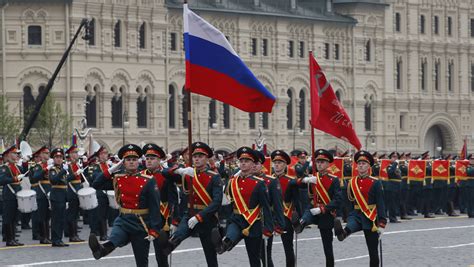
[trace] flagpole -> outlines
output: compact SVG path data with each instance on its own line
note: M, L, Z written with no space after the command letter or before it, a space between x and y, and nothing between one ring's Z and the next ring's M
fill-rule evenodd
M188 124L187 122L188 130L188 164L191 168L192 164L191 150L192 138L192 110L191 112L192 107L191 102L192 102L190 89L185 80L185 88L187 100L187 108ZM184 4L187 4L187 0L184 0Z
M315 158L314 154L315 150L315 143L314 132L314 128L310 119L309 123L311 127L311 159L313 167L312 166L312 170L313 176L316 172L315 171L316 169ZM313 54L311 50L309 52L309 62L310 74L311 76L312 71L311 70L311 60L313 56ZM312 95L310 92L310 98L312 97ZM310 99L310 103L312 103L311 99ZM311 77L310 76L310 81L311 81ZM311 92L311 90L309 91Z

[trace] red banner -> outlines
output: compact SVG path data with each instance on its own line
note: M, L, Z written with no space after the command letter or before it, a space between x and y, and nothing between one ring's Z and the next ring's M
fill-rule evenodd
M410 160L408 164L408 179L411 180L423 181L425 177L426 165L426 161L424 160Z
M388 180L388 171L387 169L389 165L390 167L391 161L390 159L381 159L380 161L380 165L379 176L380 180L384 180L384 181Z
M469 164L469 161L467 160L457 160L455 164L455 176L457 180L464 180L467 176L467 168Z
M338 177L339 179L343 179L343 176L344 162L343 158L335 158L333 162L331 163L330 164L328 168L327 167L328 173Z
M434 160L432 163L432 178L435 179L445 180L449 179L449 173L450 165L448 160Z

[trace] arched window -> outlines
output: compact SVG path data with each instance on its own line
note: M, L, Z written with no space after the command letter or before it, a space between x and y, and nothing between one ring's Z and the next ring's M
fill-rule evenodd
M439 59L437 59L435 60L434 71L434 86L436 91L438 91L440 86L440 64Z
M269 117L268 113L264 112L262 114L262 123L263 129L269 129Z
M213 123L217 123L216 108L216 100L212 98L209 104L209 127L212 127Z
M372 129L372 109L370 101L369 103L366 103L364 107L365 129L367 131L371 131Z
M95 18L92 18L89 22L89 24L87 30L87 34L89 38L88 40L88 44L91 46L95 46L95 31L96 33L95 24Z
M453 60L449 60L448 63L448 71L447 76L448 84L448 91L453 91L454 83L454 64Z
M144 89L138 88L137 89L137 93L139 93L139 97L137 99L137 127L140 128L147 128L147 114L148 116L147 107L148 106L147 99L148 87Z
M118 89L116 87L112 87L111 90L114 94L112 98L111 104L112 118L112 127L115 128L122 128L123 124L123 111L122 92L122 88Z
M173 85L169 85L169 93L168 106L169 128L175 128L175 109L176 93L175 89Z
M249 129L256 129L256 118L255 113L251 113L253 112L249 113Z
M117 47L121 47L121 20L119 20L115 23L114 30L114 46Z
M305 97L305 93L304 90L301 90L299 96L299 122L300 130L304 130L305 128L306 117L305 108L306 101Z
M395 15L395 28L396 32L401 32L401 17L400 13L397 12Z
M225 129L229 129L230 127L230 107L229 105L224 103L223 106L223 124Z
M342 98L341 100L342 95L340 90L338 90L334 93L336 94L336 98L338 99L339 103L343 104L342 103Z
M42 30L41 26L37 25L31 25L29 26L28 27L28 45L42 45Z
M25 86L23 89L23 99L24 111L23 109L24 117L24 122L26 123L29 117L29 116L33 110L35 105L35 100L32 94L32 90L30 86Z
M187 104L189 100L188 97L188 95L184 87L183 86L182 93L182 111L183 123L182 121L183 128L187 128L188 126L188 104Z
M146 45L145 41L146 33L146 24L147 23L143 22L140 27L139 32L139 48L143 49L147 48L145 47Z
M366 43L365 48L365 57L366 61L370 62L371 60L371 42L369 39Z
M289 99L289 101L287 105L287 129L292 129L293 127L293 95L291 90L288 90L287 92Z
M87 122L87 127L97 128L97 103L96 98L97 100L96 93L97 95L98 86L95 86L93 89L89 87L91 86L86 86L85 90L86 90L87 94L86 99L86 105L85 110Z
M396 89L402 89L402 59L400 58L398 58L396 64Z
M427 65L426 58L422 58L421 61L421 90L426 90L427 86Z

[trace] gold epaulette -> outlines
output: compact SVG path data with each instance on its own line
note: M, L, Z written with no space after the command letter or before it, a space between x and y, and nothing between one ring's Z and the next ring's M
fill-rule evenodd
M140 177L147 178L147 179L151 179L154 177L152 175L148 175L143 173L140 173Z
M368 176L368 178L375 180L379 180L379 178L372 176Z
M219 173L209 170L206 171L206 172L212 175L218 175Z
M261 181L264 181L264 179L256 176L251 176L251 178Z
M115 176L113 177L123 177L127 175L124 173L118 173L113 175Z
M333 179L338 178L338 177L332 174L328 173L327 175Z

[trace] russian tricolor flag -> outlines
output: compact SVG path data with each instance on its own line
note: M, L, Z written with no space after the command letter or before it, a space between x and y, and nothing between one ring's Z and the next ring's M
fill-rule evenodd
M186 89L194 93L207 96L218 100L233 106L247 112L271 112L273 106L275 102L275 98L257 79L240 58L222 33L213 26L190 10L188 8L187 4L184 4L183 10L184 20L184 37L186 64Z

